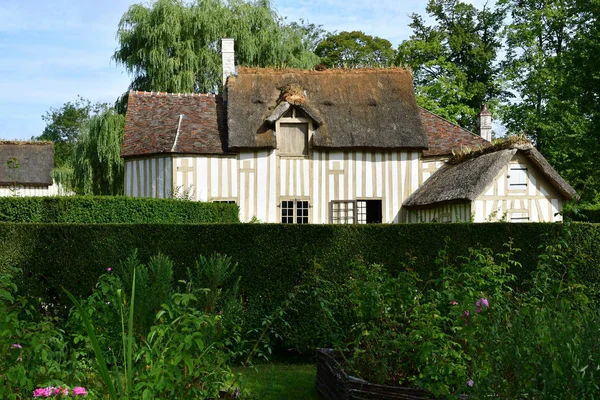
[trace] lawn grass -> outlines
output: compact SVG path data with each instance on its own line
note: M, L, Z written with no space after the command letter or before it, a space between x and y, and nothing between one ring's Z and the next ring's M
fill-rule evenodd
M293 363L271 362L272 363L259 364L252 367L235 369L235 372L240 373L239 384L240 385L243 399L279 400L283 399L292 400L307 400L318 399L315 382L316 376L316 367L314 364L300 363Z

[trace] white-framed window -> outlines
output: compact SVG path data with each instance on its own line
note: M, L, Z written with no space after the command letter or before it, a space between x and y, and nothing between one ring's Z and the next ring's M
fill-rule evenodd
M510 213L511 221L514 222L528 222L529 220L529 216L528 212L512 212Z
M509 190L520 190L524 191L527 187L527 166L519 164L512 164L509 166L508 177L508 184Z
M309 224L309 217L310 205L308 200L302 199L287 199L281 200L280 207L281 219L281 223Z
M352 224L356 222L356 201L331 201L331 222L334 224Z
M370 200L363 199L365 200L335 200L330 202L330 221L334 224L349 224L356 223L360 224L375 223L382 223L382 200L377 199L373 200L369 199Z

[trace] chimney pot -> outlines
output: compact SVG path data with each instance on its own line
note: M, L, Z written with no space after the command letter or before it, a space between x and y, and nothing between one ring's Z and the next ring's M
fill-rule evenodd
M230 38L223 38L221 41L222 58L223 76L222 85L223 83L223 96L225 97L227 92L226 90L227 78L232 75L235 75L235 62L234 43L234 39Z
M482 104L480 113L478 115L477 125L480 136L484 139L490 142L492 141L492 116L491 112L487 108L486 103Z

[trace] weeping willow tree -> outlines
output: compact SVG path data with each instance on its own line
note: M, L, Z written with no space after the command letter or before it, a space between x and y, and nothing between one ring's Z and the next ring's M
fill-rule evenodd
M178 0L159 0L148 5L135 4L123 15L116 34L119 46L112 58L120 65L124 65L133 78L129 89L136 90L177 92L211 92L221 87L221 72L220 39L226 37L236 39L236 61L239 65L263 67L278 67L311 68L320 60L309 48L304 37L307 31L297 24L285 24L283 20L273 9L269 0L247 2L240 0L198 0L191 3Z
M123 193L124 171L124 163L120 157L120 153L123 140L123 135L125 116L117 113L113 108L106 110L100 114L92 117L81 134L75 150L75 159L73 173L74 190L79 194L94 195L119 195Z

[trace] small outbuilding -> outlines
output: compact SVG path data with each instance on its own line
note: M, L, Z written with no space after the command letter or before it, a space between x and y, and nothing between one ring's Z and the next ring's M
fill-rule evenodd
M52 177L52 172L54 160L54 150L52 142L40 141L0 141L0 196L46 196L59 194L58 185L54 184Z
M502 221L525 222L550 222L562 220L561 213L564 200L572 200L576 195L574 189L559 175L536 149L524 139L513 138L452 157L413 193L403 202L403 207L409 210L409 221L414 222L440 222L463 221L483 222Z

